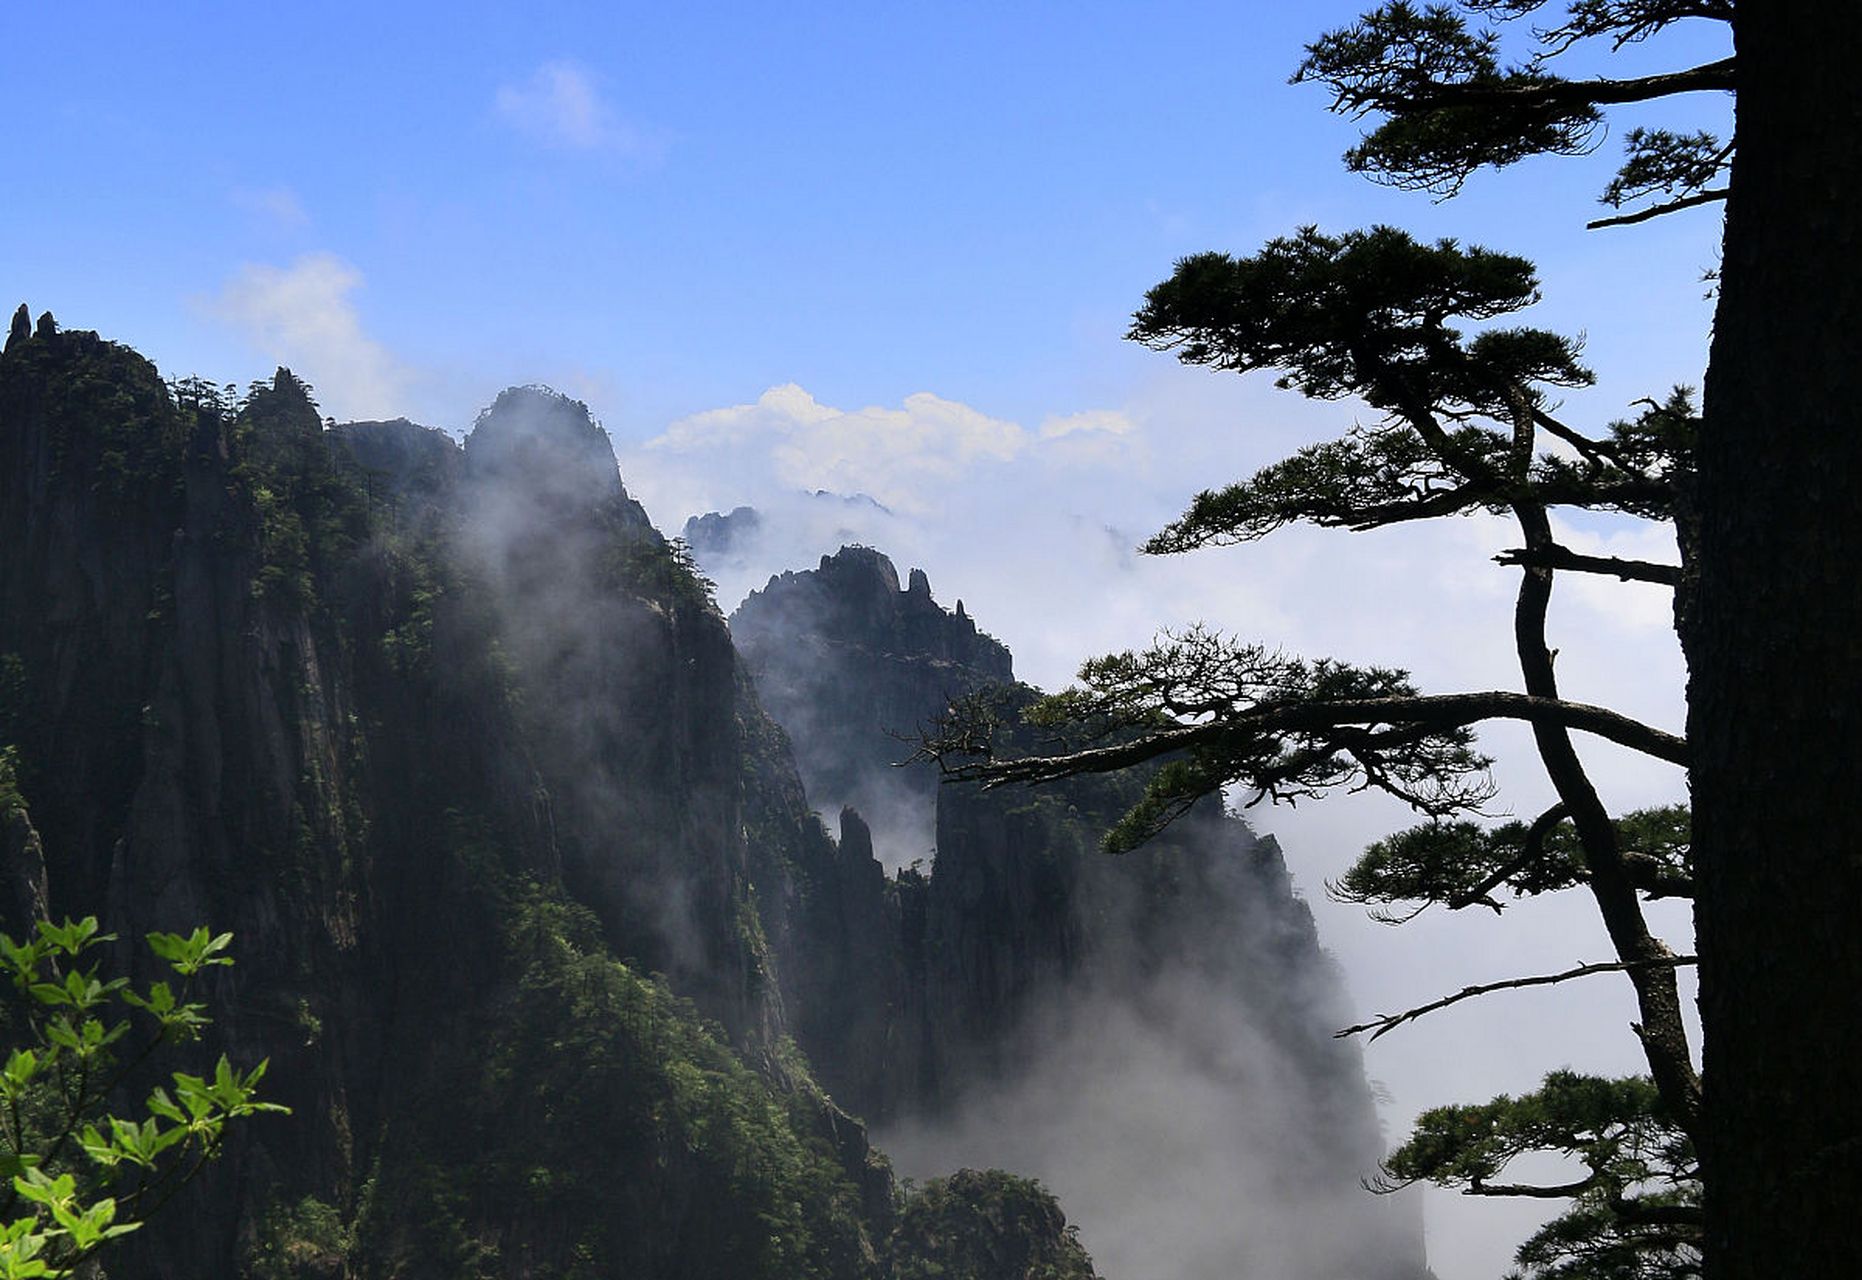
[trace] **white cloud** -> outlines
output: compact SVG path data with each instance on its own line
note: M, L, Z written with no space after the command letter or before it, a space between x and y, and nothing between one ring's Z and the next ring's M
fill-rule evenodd
M339 418L389 417L403 412L411 374L382 346L365 334L351 296L364 280L357 268L331 253L317 253L301 257L287 267L246 263L207 305L211 313L242 331L254 346L314 384L324 411Z
M1570 583L1573 594L1607 622L1620 629L1668 635L1674 627L1673 592L1667 587L1597 575L1572 573L1561 579ZM1553 520L1558 540L1580 554L1673 564L1679 561L1673 531L1667 525L1623 519L1602 526L1580 527L1564 520Z
M908 395L900 406L845 410L822 404L801 386L787 384L766 390L755 403L710 410L675 422L648 448L736 474L744 489L763 489L770 480L783 488L867 494L897 511L922 512L941 507L952 485L980 470L1042 453L1071 463L1088 459L1082 446L1093 440L1121 440L1137 430L1131 420L1116 412L1097 411L1049 421L1038 433L927 391Z
M652 155L657 146L633 125L620 118L604 100L592 72L570 61L546 62L523 81L498 87L493 104L496 114L514 129L548 146L585 151L606 151L635 156Z
M1043 423L1039 435L1045 439L1100 433L1116 436L1127 436L1136 429L1136 424L1122 412L1110 410L1092 410L1069 415L1049 418Z

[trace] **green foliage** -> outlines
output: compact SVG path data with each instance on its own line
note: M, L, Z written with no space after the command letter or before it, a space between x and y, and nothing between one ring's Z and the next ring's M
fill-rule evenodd
M401 676L410 676L427 668L430 661L436 607L445 589L432 562L423 557L407 556L402 560L409 579L406 607L401 621L384 632L380 642L383 653L392 669Z
M297 1202L273 1204L258 1220L254 1243L244 1260L244 1273L248 1280L336 1280L345 1275L345 1263L355 1244L354 1234L336 1208L308 1195Z
M1307 448L1244 481L1198 495L1188 512L1144 546L1155 555L1252 540L1294 521L1358 529L1475 511L1503 511L1521 501L1623 511L1656 520L1672 516L1679 479L1691 466L1695 417L1688 393L1681 389L1631 422L1613 424L1606 438L1588 439L1550 417L1544 389L1589 383L1572 340L1531 328L1488 329L1465 341L1449 319L1492 319L1537 301L1537 283L1524 260L1444 242L1427 247L1388 227L1330 237L1309 228L1244 260L1210 253L1182 260L1171 278L1153 289L1134 321L1132 337L1185 361L1242 371L1281 369L1280 384L1323 399L1356 394L1387 413L1383 422ZM1575 446L1578 457L1534 448L1540 432Z
M1312 42L1293 80L1321 84L1333 94L1332 110L1357 118L1379 117L1345 158L1348 168L1396 186L1453 195L1478 168L1504 166L1535 155L1581 155L1593 150L1602 136L1603 106L1692 89L1732 89L1730 64L1708 64L1655 84L1601 79L1567 80L1546 70L1549 63L1581 42L1602 38L1619 50L1687 19L1733 20L1734 0L1575 0L1562 6L1562 20L1531 25L1533 47L1524 60L1506 65L1496 29L1470 27L1470 16L1508 22L1545 10L1547 0L1472 0L1423 6L1395 0ZM1681 198L1700 191L1730 167L1731 147L1710 135L1632 129L1625 135L1627 159L1603 196L1612 205L1650 195Z
M151 1089L139 1117L111 1114L107 1099L159 1050L195 1042L208 1021L204 1003L188 999L191 982L206 968L230 965L230 936L199 928L189 935L152 933L147 943L180 984L161 979L138 991L126 978L102 978L96 950L115 939L91 917L55 925L42 920L22 942L0 933L0 974L10 980L6 1061L0 1069L0 1173L10 1179L11 1191L0 1199L0 1277L55 1277L69 1274L105 1244L130 1232L218 1153L227 1123L255 1114L287 1110L256 1097L267 1064L239 1072L223 1054L209 1075L172 1071L169 1085ZM116 1046L134 1046L120 1061Z
M265 485L256 483L251 492L259 518L259 545L261 567L254 583L254 592L263 600L307 606L315 596L309 564L309 540L301 517L288 497Z
M119 508L145 501L167 502L179 489L189 426L151 364L129 348L101 340L94 332L70 331L35 337L9 348L0 367L0 398L45 423L54 473Z
M353 550L373 534L365 476L330 451L310 387L281 367L270 382L254 382L233 413L229 427L241 459L233 472L246 486L257 515L260 565L253 584L254 595L263 600L294 608L309 608L317 604L317 583L333 581Z
M1367 134L1345 157L1348 168L1396 186L1452 195L1473 171L1483 166L1502 167L1538 154L1582 155L1595 148L1602 115L1589 102L1566 103L1531 92L1552 87L1556 79L1532 64L1502 67L1494 34L1469 30L1464 19L1443 4L1422 8L1400 0L1365 15L1355 26L1330 32L1311 44L1294 80L1319 82L1334 93L1335 108L1359 114L1379 103L1418 99L1446 87L1492 95L1518 95L1511 110L1495 110L1488 97L1473 103L1448 100L1427 113L1397 113Z
M1386 411L1409 403L1451 404L1486 413L1505 407L1506 384L1541 382L1564 386L1587 385L1592 375L1577 364L1574 344L1549 332L1518 330L1470 347L1448 319L1488 320L1523 309L1540 299L1534 268L1524 259L1446 240L1426 246L1396 228L1380 227L1332 236L1311 227L1271 242L1252 258L1205 252L1179 261L1171 278L1150 290L1132 325L1130 337L1156 350L1176 351L1181 361L1240 372L1271 368L1283 371L1279 384L1325 400L1357 394Z
M1493 895L1504 889L1515 897L1528 897L1588 883L1589 875L1582 844L1560 812L1554 822L1537 824L1512 821L1488 827L1466 820L1432 822L1409 828L1371 844L1353 866L1327 889L1340 901L1374 906L1373 916L1391 924L1405 921L1426 905L1440 903L1454 909L1477 905L1499 912L1505 904ZM1671 805L1633 811L1616 820L1619 848L1637 886L1650 897L1692 896L1690 812L1686 806ZM1409 911L1389 911L1391 904L1415 904Z
M1091 1261L1051 1195L1038 1182L999 1171L964 1170L945 1178L933 1179L906 1196L890 1242L891 1280L1095 1280Z
M662 539L656 536L631 535L617 539L606 555L605 566L610 583L680 607L702 609L716 607L714 583L702 573L690 548L683 538Z
M1248 480L1196 495L1187 513L1148 540L1141 549L1148 554L1172 554L1209 545L1232 545L1255 540L1291 523L1307 521L1324 526L1366 529L1385 523L1499 506L1499 495L1479 496L1466 492L1457 476L1416 432L1400 425L1356 429L1342 440L1305 447L1290 458L1262 469ZM1505 455L1505 442L1492 431L1469 427L1454 433L1453 444L1464 453L1497 465Z
M19 787L18 772L18 754L16 746L0 744L0 820L15 812L24 810L26 806Z
M1683 134L1661 129L1634 128L1625 133L1626 162L1602 193L1603 202L1615 207L1652 197L1683 198L1704 190L1725 171L1731 159L1731 144L1706 131Z
M1676 386L1663 401L1644 399L1637 418L1610 423L1607 439L1592 442L1590 455L1575 459L1542 453L1534 462L1534 487L1552 500L1602 510L1616 510L1651 520L1672 520L1678 515L1678 494L1692 474L1700 420L1691 389Z
M1169 761L1148 780L1142 798L1106 837L1108 850L1124 852L1148 839L1197 800L1234 780L1275 801L1311 797L1341 786L1374 784L1429 813L1446 814L1475 807L1492 794L1485 757L1475 751L1467 728L1362 730L1321 723L1300 724L1276 714L1305 703L1372 701L1414 697L1417 691L1404 671L1285 657L1199 627L1164 635L1148 648L1091 659L1082 666L1078 685L1034 704L1026 713L1029 724L1071 731L1076 740L1096 741L1149 730L1163 746L1180 733L1184 755Z
M1599 439L1586 438L1550 416L1545 389L1588 384L1573 341L1541 329L1492 327L1465 339L1450 319L1491 320L1537 301L1537 284L1526 261L1445 241L1429 246L1382 227L1330 237L1309 227L1247 259L1207 253L1182 260L1170 279L1153 288L1134 320L1131 337L1183 360L1241 372L1281 370L1279 384L1322 399L1354 395L1385 411L1384 421L1303 450L1239 483L1200 494L1187 512L1143 548L1154 555L1253 540L1294 521L1358 529L1475 511L1504 511L1520 501L1622 511L1660 520L1673 514L1679 477L1691 466L1694 413L1684 390ZM1575 447L1578 457L1536 448L1539 436L1554 436Z
M417 1116L393 1138L359 1229L364 1254L382 1271L423 1258L422 1275L502 1275L538 1250L547 1232L569 1233L578 1262L568 1274L592 1277L648 1271L675 1257L686 1273L792 1279L859 1276L867 1246L857 1192L812 1121L820 1101L806 1090L780 1092L744 1065L720 1032L657 979L645 978L607 952L592 913L536 886L513 883L502 909L501 969L515 976L473 1038L482 1049L431 1104L430 1122Z
M1422 1114L1410 1138L1384 1161L1384 1190L1424 1181L1474 1194L1571 1197L1571 1207L1532 1236L1518 1250L1515 1276L1535 1280L1675 1280L1700 1274L1700 1191L1698 1161L1691 1142L1667 1113L1656 1087L1645 1077L1607 1079L1560 1071L1548 1075L1539 1091L1516 1098L1503 1095L1486 1104L1441 1107ZM1554 1157L1570 1180L1556 1184L1500 1182L1517 1163L1543 1163Z

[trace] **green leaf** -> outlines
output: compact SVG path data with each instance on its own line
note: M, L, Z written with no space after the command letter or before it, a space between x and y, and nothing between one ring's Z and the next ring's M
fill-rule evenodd
M16 1049L10 1053L3 1071L0 1071L0 1084L22 1087L30 1082L38 1070L38 1061L36 1053L30 1049Z
M204 925L185 936L172 933L150 933L147 937L148 944L158 957L168 961L178 974L189 977L208 965L230 965L234 962L230 956L222 954L230 946L233 936L231 932L213 936Z
M187 1117L163 1088L157 1087L152 1092L146 1104L147 1110L153 1115L167 1119L177 1124L186 1124Z

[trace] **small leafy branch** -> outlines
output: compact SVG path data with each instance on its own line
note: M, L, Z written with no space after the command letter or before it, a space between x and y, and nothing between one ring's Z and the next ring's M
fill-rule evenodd
M0 976L10 980L8 1046L0 1077L0 1175L11 1182L0 1198L0 1280L66 1276L110 1241L133 1232L218 1154L227 1122L262 1112L287 1112L288 1108L256 1098L266 1062L242 1073L222 1054L210 1077L172 1072L170 1086L152 1089L139 1117L111 1114L110 1097L163 1047L195 1042L209 1021L204 1003L189 998L194 981L209 967L232 965L231 936L199 927L190 934L151 933L147 945L177 981L160 980L139 991L125 978L105 978L95 949L116 939L88 917L55 925L43 920L23 943L0 933Z

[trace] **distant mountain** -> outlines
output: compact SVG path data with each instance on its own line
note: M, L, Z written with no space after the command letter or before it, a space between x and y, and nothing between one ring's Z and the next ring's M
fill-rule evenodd
M686 519L682 536L699 558L726 557L745 551L761 532L762 520L754 507L738 506L728 513L710 512Z
M701 563L711 570L746 567L755 562L767 563L776 548L798 545L831 547L867 536L870 528L883 528L893 512L864 492L845 495L823 490L783 495L767 509L740 505L727 512L713 511L687 517L681 535Z

